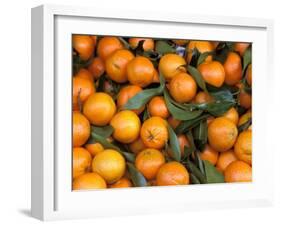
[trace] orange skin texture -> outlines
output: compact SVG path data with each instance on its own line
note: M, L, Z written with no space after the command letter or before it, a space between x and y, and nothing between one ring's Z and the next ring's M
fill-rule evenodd
M118 112L116 115L115 114L110 123L110 125L114 128L113 137L113 138L122 143L130 143L137 139L139 135L141 126L141 124L140 120L136 114L132 111L128 110Z
M239 119L239 115L237 111L233 106L232 108L231 108L226 112L223 114L223 117L225 117L231 121L236 125L238 124Z
M246 50L249 46L251 44L247 43L235 43L234 46L234 50L240 54L240 56L243 56Z
M237 87L239 87L240 91L240 93L238 95L239 104L243 107L247 109L251 108L252 104L252 96L249 94L244 90L244 87L242 83L241 83L237 84Z
M133 186L130 180L124 177L122 178L113 184L108 187L110 188L126 188L131 187Z
M124 48L120 40L116 37L113 37L108 36L101 38L98 43L97 48L97 54L105 63L105 61L111 54L117 50L123 49Z
M100 152L104 151L104 150L103 146L99 143L93 143L89 144L86 144L85 147L88 151L93 157Z
M123 87L118 94L117 99L117 105L118 109L122 109L122 108L129 100L130 99L142 91L143 91L141 87L136 85L130 85ZM145 106L142 107L138 109L132 110L134 112L138 115L144 110Z
M72 122L73 128L73 147L79 147L83 145L87 141L90 136L90 124L87 118L79 112L73 112L73 124Z
M124 49L120 49L122 50L117 50L114 52L109 56L107 58L105 62L105 67L107 74L109 77L111 79L116 82L121 83L123 83L127 81L127 71L126 71L128 63L134 58L134 56L131 51Z
M140 41L144 41L143 46L142 46L145 51L149 50L153 50L154 48L154 40L149 38L130 38L129 41L130 46L134 49L137 47Z
M233 150L227 150L229 151L222 152L220 153L216 164L216 168L221 172L224 172L228 165L234 161L238 160L238 159L235 154Z
M201 53L208 52L214 50L214 47L212 43L208 41L190 41L187 46L186 49L187 53L188 51L187 57L186 59L189 64L192 58L192 51L195 47ZM212 56L208 56L205 60L205 62L208 62L212 60Z
M157 116L161 117L165 119L169 117L170 115L170 114L166 105L164 98L159 96L156 96L151 99L148 105L148 110L150 115L153 116Z
M114 101L111 96L107 94L102 92L98 92L91 95L84 104L83 109L83 114L88 118L91 123L91 124L99 126L104 126L108 124L114 115L116 111L116 106Z
M137 139L133 142L129 144L129 148L133 153L137 154L141 151L147 148L144 144L140 136L138 139Z
M184 154L184 148L185 146L190 147L190 146L189 142L187 138L184 134L181 134L177 135L177 137L181 153L181 156L185 155ZM171 147L169 147L168 152L169 156L172 157L172 154Z
M129 82L133 85L137 85L141 87L145 87L152 83L154 75L154 67L152 63L148 58L142 56L138 56L136 57L128 63L127 68L127 74Z
M158 71L154 68L154 73L152 83L160 83L160 80Z
M92 61L88 67L88 69L92 74L92 75L96 80L100 78L100 77L105 71L105 65L103 61L100 57L95 57Z
M181 123L181 120L179 120L172 117L174 116L170 116L168 119L168 122L170 126L174 129Z
M234 146L234 151L239 160L241 160L251 165L252 163L252 130L246 130L240 133Z
M72 163L73 169L73 177L74 179L81 175L85 173L90 169L92 158L91 159L91 154L85 149L81 147L78 147L73 149L73 165Z
M238 161L234 161L228 165L224 172L225 182L229 183L232 182L251 182L252 180L252 167L248 164L242 161L236 160Z
M159 169L165 162L165 158L163 154L159 150L155 149L145 149L139 153L136 158L135 163L136 168L142 173L147 180L151 180L155 178L157 173Z
M251 112L247 112L241 116L238 122L238 126L240 126L245 123L252 117L252 113Z
M251 64L247 67L246 74L246 80L249 86L250 85L251 87L252 83L252 64Z
M207 144L206 144L204 149L201 153L200 151L200 157L202 160L206 160L210 162L210 163L214 165L216 164L218 159L218 155L219 153L210 146Z
M165 144L168 140L168 135L167 122L163 119L160 117L155 116L150 118L143 122L140 133L141 138L145 146L149 148L160 149L162 149L165 145Z
M72 38L72 44L74 49L78 52L81 59L84 60L88 60L93 54L95 47L95 43L93 39L90 36L86 35L73 35Z
M125 173L126 167L125 159L124 158L120 153L115 150L111 149L107 149L102 152L98 153L94 158L92 162L92 171L97 173L104 178L104 179L108 184L112 184L116 182L120 179L122 178Z
M73 77L73 98L72 102L74 111L79 109L78 102L78 94L82 105L85 102L91 94L95 93L96 90L95 89L93 82L88 79L79 77Z
M189 174L187 170L182 164L178 162L172 161L173 162L164 163L166 164L162 165L158 171L156 178L156 184L159 186L181 185L185 185L189 184Z
M179 103L185 103L190 101L195 97L197 90L197 86L195 81L189 74L185 73L180 73L176 75L175 75L169 84L169 91L174 100L178 102Z
M200 104L205 103L209 103L213 101L213 97L207 93L202 91L201 91L199 92L198 92L194 99L195 103Z
M225 83L229 85L234 85L238 83L242 78L242 65L240 56L237 53L233 52L229 52L223 66L224 66L225 74Z
M165 54L165 55L161 57L158 68L160 73L162 74L167 81L169 81L177 74L181 72L186 72L186 71L185 67L186 63L185 59L179 55L170 53L169 54Z
M81 69L73 76L77 78L77 77L90 80L92 83L94 82L94 78L90 72L90 71L84 68L81 68Z
M95 173L88 173L81 175L74 180L72 186L73 190L96 189L103 189L107 188L106 182L105 181L99 174Z
M238 131L236 125L231 121L224 117L218 117L213 120L208 126L208 139L210 146L214 149L219 152L223 152L228 150L231 149L235 142L238 134Z
M209 61L211 62L206 62L199 65L198 68L198 69L201 74L203 78L207 83L216 87L221 87L223 84L225 80L225 73L223 65L220 62L216 61Z

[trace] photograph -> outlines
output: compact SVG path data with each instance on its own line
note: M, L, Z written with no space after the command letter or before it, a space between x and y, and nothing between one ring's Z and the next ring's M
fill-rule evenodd
M106 36L91 34L72 34L72 151L72 186L72 190L86 190L159 186L207 184L216 183L252 182L252 44L244 42L215 41L187 39L168 39L148 37Z

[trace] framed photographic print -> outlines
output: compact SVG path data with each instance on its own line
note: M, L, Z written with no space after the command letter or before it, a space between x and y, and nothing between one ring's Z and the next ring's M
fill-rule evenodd
M165 13L131 12L73 7L45 5L32 9L32 216L44 220L153 213L214 208L227 208L251 206L270 205L273 200L272 192L273 188L272 179L268 174L272 168L272 150L268 150L267 139L266 108L268 97L271 92L269 88L273 81L272 66L272 21L259 19L169 14Z

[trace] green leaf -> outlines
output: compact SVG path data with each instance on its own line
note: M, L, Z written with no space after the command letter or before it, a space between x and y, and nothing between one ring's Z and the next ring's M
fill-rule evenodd
M195 164L189 160L187 160L186 165L189 171L197 177L201 184L205 184L207 183L205 175L201 172Z
M188 64L187 69L188 71L194 79L199 87L207 93L208 93L208 91L206 87L206 84L201 74L196 68L189 65Z
M195 160L197 164L199 169L203 175L205 175L205 171L204 164L201 158L200 159L199 151L196 151L195 154Z
M201 150L203 150L207 141L207 130L208 132L207 120L205 119L200 122L199 125L194 128L194 139L197 147Z
M208 56L213 54L213 51L209 51L207 52L201 53L197 61L197 66L198 66L204 62Z
M223 101L224 102L219 102L209 103L207 104L206 111L207 111L214 116L218 117L219 116L223 115L226 112L232 107L235 105L235 102L231 102Z
M169 145L170 143L172 157L177 161L179 162L181 158L181 152L178 140L176 135L174 131L171 127L171 126L168 125L169 141Z
M252 118L249 118L248 121L247 121L238 127L238 132L241 133L243 131L247 130L252 123Z
M200 116L191 120L182 121L176 128L175 131L177 134L185 133L189 131L191 129L198 125L202 120L206 119L211 115L207 114L204 114Z
M99 135L105 138L107 138L112 135L112 134L114 130L112 126L108 125L108 126L101 127L95 126L91 126L91 132L95 132L94 133Z
M227 89L221 89L221 90L213 92L210 92L210 95L217 101L225 101L234 102L234 100L233 95L231 91Z
M127 161L134 162L135 160L135 155L132 153L126 152L122 150L116 145L112 144L111 142L107 141L107 139L100 135L93 132L91 134L91 139L90 137L91 142L95 142L99 143L105 148L109 149L113 149L117 151L124 156Z
M132 163L127 163L129 173L132 181L134 185L134 186L138 187L142 187L147 186L147 182L145 178L135 167Z
M197 65L198 59L200 55L200 53L196 47L191 50L190 49L187 51L192 51L192 54L191 59L189 65L194 66L192 67L196 67Z
M201 115L203 111L199 110L189 111L191 110L185 110L176 106L172 103L173 101L169 94L167 90L164 90L164 96L165 102L169 111L175 119L182 120L190 120L196 118Z
M165 87L165 82L163 77L160 72L160 86L156 88L146 89L141 92L138 93L138 94L131 98L129 100L123 108L129 110L138 109L145 105L152 97L162 94L163 91Z
M205 160L203 160L205 168L206 177L207 179L207 183L222 183L224 182L224 178L223 174L218 171L209 161Z
M161 41L157 41L156 44L156 45L155 49L157 53L163 55L169 53L174 53L176 52L175 48L174 48L165 41L159 40Z
M200 184L200 182L198 178L192 173L189 173L191 181L191 184Z
M243 75L248 65L251 63L252 59L251 60L252 56L252 51L250 45L246 50L243 56Z

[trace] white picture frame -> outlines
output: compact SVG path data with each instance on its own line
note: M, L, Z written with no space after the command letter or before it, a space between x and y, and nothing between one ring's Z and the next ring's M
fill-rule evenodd
M269 149L266 137L267 129L266 119L267 115L265 104L270 104L268 98L272 92L270 88L273 83L272 61L273 53L273 24L272 20L231 17L223 17L170 13L164 12L160 13L129 11L123 12L112 9L96 9L66 6L44 5L32 9L32 187L32 204L31 209L32 216L42 220L49 220L137 214L142 214L162 212L173 212L202 209L219 208L245 207L267 205L271 205L273 201L273 179L268 176L273 167L272 162L273 151ZM192 39L202 39L253 42L253 74L256 79L253 88L253 150L253 182L249 183L215 184L202 185L141 188L75 192L71 191L71 150L71 128L71 37L72 33L171 38Z

